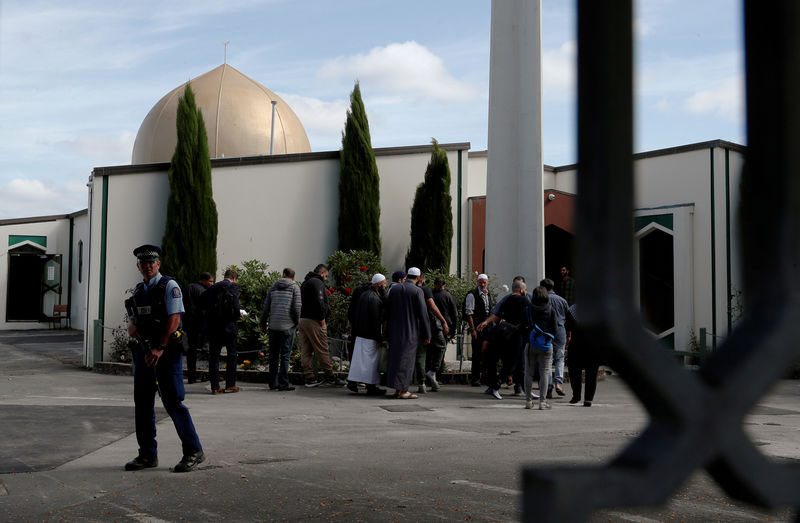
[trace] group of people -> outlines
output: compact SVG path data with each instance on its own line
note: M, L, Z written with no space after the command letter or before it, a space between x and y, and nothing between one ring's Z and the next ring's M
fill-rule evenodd
M287 267L265 296L259 325L269 338L269 390L292 391L288 371L295 335L299 333L305 387L345 386L355 394L363 384L368 395L385 395L387 391L381 388L380 347L388 341L385 382L397 399L416 399L420 393L439 390L437 375L443 363L447 340L455 337L458 314L455 298L446 290L446 280L437 277L432 290L419 267L393 273L389 287L385 275L377 274L353 292L348 315L354 340L347 382L335 377L329 352L326 321L330 312L326 289L328 267L321 263L297 285L294 270ZM176 472L190 472L206 459L187 408L182 403L185 397L182 369L182 351L187 350L188 383L197 381L196 357L206 335L209 343L209 376L212 394L239 392L236 382L238 322L241 316L236 270L227 270L222 281L215 283L211 273L202 274L199 281L188 286L185 296L173 278L160 274L161 247L146 244L133 250L142 279L125 305L129 316L128 333L135 342L133 351L135 418L139 455L125 465L125 470L139 470L158 466L154 404L157 390L182 442L183 459L172 469ZM536 398L542 410L553 393L564 395L564 349L570 343L569 367L573 394L570 404L581 401L581 370L586 370L585 406L591 406L596 386L598 361L581 336L575 305L554 293L552 280L546 279L529 294L523 277L513 280L511 293L495 304L488 290L488 277L482 273L463 303L463 312L472 341L473 385L487 384L487 393L500 400L502 383L514 384L515 395L524 393L528 409ZM531 331L547 333L552 341L547 351L528 341ZM222 346L227 348L226 388L220 388L219 362ZM539 395L532 393L533 376L539 376ZM562 278L574 292L574 281L562 270ZM314 356L323 375L317 376L314 367ZM551 383L551 361L556 375ZM416 384L416 394L409 389Z

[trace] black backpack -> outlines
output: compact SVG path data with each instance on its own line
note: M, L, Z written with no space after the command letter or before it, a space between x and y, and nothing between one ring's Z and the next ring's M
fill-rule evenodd
M223 322L228 322L239 318L240 313L236 306L236 302L235 297L232 291L232 285L223 286L215 295L211 308L212 317L217 320Z

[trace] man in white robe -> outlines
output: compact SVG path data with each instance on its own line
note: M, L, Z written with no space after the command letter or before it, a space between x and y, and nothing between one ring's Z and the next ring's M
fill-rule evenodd
M383 396L387 390L379 388L380 378L378 367L380 352L380 344L383 338L385 289L386 277L379 273L373 276L370 287L357 296L358 302L354 304L354 313L352 321L353 334L355 338L355 344L347 381L347 388L354 393L358 393L358 383L365 383L367 395Z

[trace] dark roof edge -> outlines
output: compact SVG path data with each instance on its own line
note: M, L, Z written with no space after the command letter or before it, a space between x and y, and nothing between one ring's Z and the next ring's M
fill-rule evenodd
M211 159L212 168L236 166L241 166L278 163L338 159L341 151L323 151L319 152L298 153L279 155L261 155ZM92 172L94 176L103 176L119 174L130 174L146 172L169 171L170 162L160 162L156 163L95 167ZM427 145L375 148L374 152L376 156L383 156L403 154L416 154L430 152L432 145ZM439 144L440 149L447 151L469 150L470 142L460 142L456 143Z
M0 220L0 226L34 223L52 222L54 221L70 219L81 215L88 214L88 208L82 210L76 211L72 213L55 215L39 216L19 218L5 219Z
M746 146L720 139L708 141L637 153L633 154L633 159L636 160L673 154L676 154L711 148L722 148L731 150L742 153L746 152ZM544 169L555 172L571 170L577 169L577 163L574 163L555 167L544 164ZM469 158L477 158L488 157L488 150L469 152Z

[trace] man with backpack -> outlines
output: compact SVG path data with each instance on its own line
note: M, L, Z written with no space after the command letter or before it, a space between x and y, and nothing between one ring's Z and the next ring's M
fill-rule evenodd
M207 308L207 324L209 340L209 376L211 384L211 392L215 395L225 392L234 393L240 391L236 384L238 321L241 317L239 300L240 292L237 284L238 274L234 269L227 269L224 274L224 279L209 287L203 295ZM225 389L220 388L219 363L220 354L223 346L227 348L225 385Z

